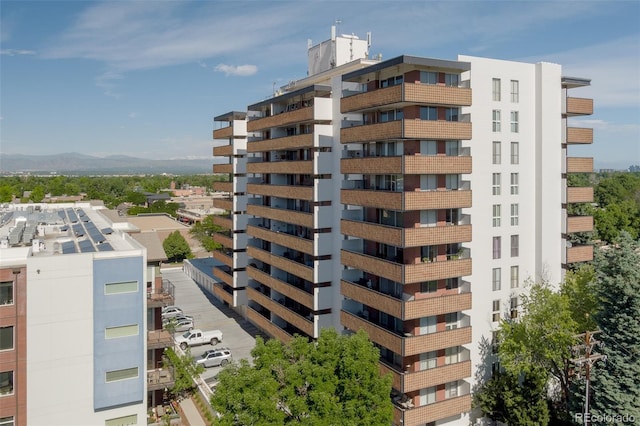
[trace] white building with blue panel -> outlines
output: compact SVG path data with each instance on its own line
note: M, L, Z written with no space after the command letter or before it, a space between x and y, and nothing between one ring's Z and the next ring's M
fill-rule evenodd
M26 357L26 377L19 377L23 372L18 369L13 373L14 393L27 401L16 401L17 405L26 404L26 418L17 419L16 424L53 425L122 425L146 423L146 249L126 234L115 229L111 222L88 202L62 205L13 205L1 211L0 242L0 267L26 269L26 308L26 328L16 324L15 339L26 339L26 346L14 345L23 352L18 357Z

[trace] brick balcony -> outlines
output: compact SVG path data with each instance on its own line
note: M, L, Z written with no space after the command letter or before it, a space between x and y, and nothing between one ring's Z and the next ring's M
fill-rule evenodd
M261 152L285 150L311 148L314 146L314 134L301 134L299 135L289 136L271 139L247 142L247 152Z
M417 355L424 352L433 351L471 343L471 327L466 327L417 336L407 334L403 336L381 327L371 322L348 312L343 310L340 312L341 324L349 330L356 331L363 329L372 341L404 357L412 355Z
M472 169L472 160L470 156L437 156L415 155L406 155L404 156L381 157L347 158L341 159L340 173L345 174L454 174L471 173Z
M404 103L423 104L449 106L470 106L472 95L471 89L440 85L433 85L413 83L403 83L403 84L362 93L341 98L341 112L343 113L369 110L383 106Z
M593 128L587 128L567 127L567 131L566 140L567 144L593 144Z
M449 139L470 140L472 135L472 127L470 122L459 122L440 120L434 120L407 119L395 121L350 127L342 128L340 132L341 143L356 143L367 142L390 139L419 139L432 140Z
M341 264L398 282L406 284L457 277L467 276L471 275L472 260L470 258L464 259L450 260L425 263L406 264L402 264L374 256L342 249L341 252Z
M573 263L591 261L593 260L593 246L589 245L584 245L582 246L575 246L567 248L567 252L566 257L568 264Z
M213 148L213 156L226 157L233 155L233 145L229 144L228 145L224 145L216 147ZM215 136L215 132L214 130L214 134Z
M213 173L228 174L233 173L233 165L231 164L214 164L213 167Z
M365 190L360 189L341 189L341 204L354 205L387 209L399 211L440 209L453 208L467 208L472 206L472 194L470 190L455 190L447 191L443 190L425 191L410 191L404 192Z
M247 318L260 329L271 336L282 342L286 343L291 340L293 336L292 336L284 330L279 327L266 318L251 307L247 307Z
M393 420L395 425L412 426L417 426L465 413L471 411L471 395L465 395L459 397L453 398L419 407L412 408L404 410L398 406L394 406L394 415Z
M253 279L262 284L298 302L309 309L314 310L314 296L307 292L298 288L293 285L278 279L252 266L247 266L247 273L248 277Z
M247 295L249 299L254 301L302 331L309 336L314 337L314 326L313 322L305 318L299 314L274 300L273 300L260 292L250 287L247 287Z
M291 198L312 201L313 199L314 188L310 186L273 185L269 184L247 184L247 193L251 194L285 198Z
M314 228L314 221L313 214L309 213L301 212L258 205L248 204L247 207L247 214L269 219L277 220L296 225L304 226L308 228Z
M314 174L314 162L309 160L310 161L280 161L258 162L252 162L247 164L247 173L266 174Z
M592 187L567 187L567 203L588 203L593 202L593 197L594 191Z
M593 99L586 98L566 97L566 110L567 116L593 115Z
M567 157L567 167L566 169L567 173L593 173L593 158L587 157Z
M407 320L430 316L462 311L471 309L472 300L471 293L465 293L437 296L419 299L415 299L406 301L345 280L341 280L341 294L348 298L389 314L395 317L403 320Z
M264 250L254 247L249 246L247 249L247 254L248 256L285 271L291 273L296 276L311 282L314 282L314 272L313 268L281 256L276 255Z
M567 219L567 233L585 232L589 232L593 231L594 222L592 216L569 216Z
M265 130L276 127L281 127L307 121L312 121L314 117L314 106L297 109L293 111L285 112L267 117L252 119L247 122L247 131L251 132Z
M383 362L380 362L380 368L381 376L390 373L393 379L393 388L403 393L407 393L457 380L468 378L471 376L471 361L462 361L462 362L441 366L426 370L411 372L401 372L391 367Z
M450 243L465 242L471 241L472 225L460 225L425 227L401 228L368 222L347 220L343 219L341 222L341 234L384 243L399 247L415 247L427 245L437 245Z
M249 235L263 240L272 242L291 249L312 255L314 254L314 242L315 241L280 232L273 231L265 228L251 225L247 227L247 234Z

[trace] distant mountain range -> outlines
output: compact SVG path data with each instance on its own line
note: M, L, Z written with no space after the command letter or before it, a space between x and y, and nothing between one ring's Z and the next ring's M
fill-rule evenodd
M61 174L90 175L99 174L103 175L130 174L193 174L212 173L212 164L224 162L224 158L196 159L154 160L121 155L116 155L104 157L98 157L75 153L67 153L51 155L36 155L6 154L0 153L0 174L30 173L35 174Z

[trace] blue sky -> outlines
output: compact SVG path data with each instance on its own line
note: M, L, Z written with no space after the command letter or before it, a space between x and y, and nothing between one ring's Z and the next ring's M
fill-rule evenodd
M595 156L596 167L624 168L640 162L640 1L444 1L131 1L0 1L0 152L15 154L46 154L74 152L100 156L122 154L157 159L184 158L212 158L212 117L233 110L240 110L269 96L274 88L306 75L307 38L316 43L329 38L331 25L339 18L338 32L364 36L372 31L371 55L381 53L384 60L403 54L454 60L460 54L529 62L547 61L563 64L563 75L593 79L591 87L573 90L573 96L594 98L594 116L572 120L572 125L595 128L595 142L591 147L570 147L570 156Z

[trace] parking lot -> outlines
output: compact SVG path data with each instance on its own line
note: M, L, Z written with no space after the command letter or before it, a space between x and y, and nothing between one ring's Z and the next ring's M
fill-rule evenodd
M245 359L251 360L250 352L255 345L255 336L260 334L256 327L251 324L234 311L213 297L204 293L193 280L183 273L182 268L162 269L163 279L168 279L175 287L175 305L181 308L185 315L192 316L194 321L194 328L200 329L204 331L215 330L221 330L223 334L223 341L215 347L208 344L191 348L191 353L194 358L200 357L206 350L225 347L231 350L234 361ZM202 374L202 378L209 383L213 381L213 377L220 371L222 367L210 367Z

